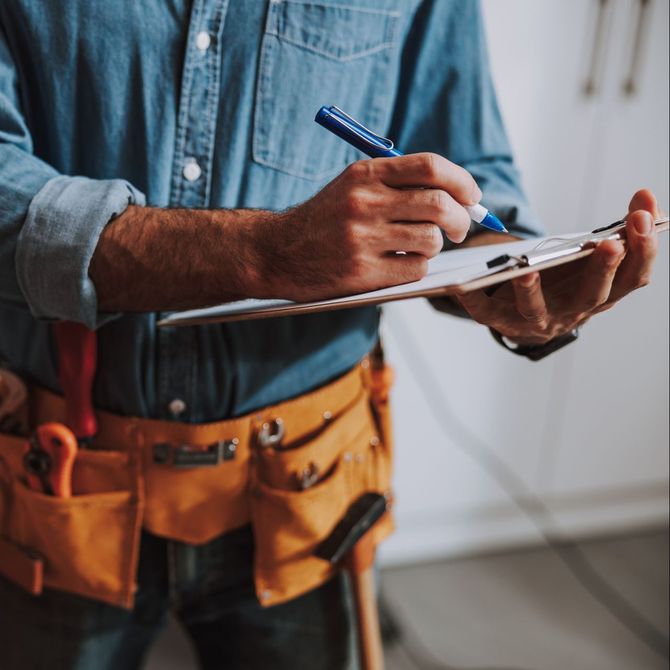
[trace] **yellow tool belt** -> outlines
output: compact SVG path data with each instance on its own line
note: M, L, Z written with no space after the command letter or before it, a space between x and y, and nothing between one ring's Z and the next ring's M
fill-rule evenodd
M58 498L35 491L27 487L23 459L29 439L0 433L0 573L37 595L45 585L127 608L133 607L141 528L164 538L198 545L251 522L255 540L254 574L257 597L264 606L282 603L318 586L332 576L334 567L312 554L357 497L368 490L383 493L390 499L392 449L388 396L392 376L389 368L373 369L367 357L348 374L310 393L236 419L198 425L120 416L98 411L99 431L91 448L79 449L72 474L72 498ZM50 421L65 421L64 399L41 389L30 390L31 426ZM370 532L377 544L393 530L393 522L388 511Z

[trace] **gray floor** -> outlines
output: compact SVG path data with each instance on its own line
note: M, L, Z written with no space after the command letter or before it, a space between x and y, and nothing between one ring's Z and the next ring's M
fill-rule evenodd
M667 661L649 650L584 589L556 555L549 549L542 548L385 570L382 574L383 592L397 619L405 625L405 645L396 644L387 650L387 670L436 670L441 667L535 670L659 670L668 668ZM588 542L579 545L600 575L606 579L657 628L668 636L668 532L664 529L630 536ZM174 622L159 640L150 657L147 670L194 670L196 666L187 639ZM418 650L423 657L423 667L412 661L412 654Z

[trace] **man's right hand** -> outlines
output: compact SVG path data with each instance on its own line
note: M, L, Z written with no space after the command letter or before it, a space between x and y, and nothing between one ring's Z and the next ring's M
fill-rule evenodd
M461 242L469 230L470 218L463 206L478 203L482 193L468 171L435 154L421 153L392 158L361 160L351 165L312 198L299 206L258 223L253 235L257 252L257 297L274 297L305 301L367 291L418 280L427 273L427 260L439 253L443 245L441 230L454 242Z
M281 298L299 301L314 300L376 289L421 279L427 271L427 260L441 251L443 240L440 228L453 242L463 241L471 222L463 206L477 203L482 195L470 173L436 154L425 153L389 158L365 160L354 163L309 200L283 213L249 209L195 210L129 206L125 212L106 226L98 241L89 270L97 292L99 310L135 312L186 309L247 298Z

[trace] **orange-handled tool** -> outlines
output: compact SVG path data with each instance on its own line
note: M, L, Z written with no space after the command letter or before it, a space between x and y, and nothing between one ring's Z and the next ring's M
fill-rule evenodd
M24 455L24 465L29 488L46 494L68 499L72 494L71 484L73 464L76 457L78 446L77 440L71 430L62 424L58 423L46 423L38 427L34 436Z
M88 444L97 431L97 421L93 410L92 397L92 390L97 361L97 338L95 332L78 323L72 322L58 322L53 325L58 353L59 381L65 397L66 411L66 423L73 431L80 444Z

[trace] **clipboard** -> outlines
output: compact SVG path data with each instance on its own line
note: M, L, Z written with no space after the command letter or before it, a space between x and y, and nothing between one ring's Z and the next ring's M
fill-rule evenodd
M442 297L489 287L528 273L542 270L572 262L590 255L600 242L608 239L625 241L625 220L595 230L556 237L536 238L506 243L446 251L430 260L428 274L419 281L363 293L310 302L298 303L285 300L244 300L215 306L172 313L158 322L159 327L187 326L291 316L382 304L388 302L422 297L431 298ZM654 221L657 232L665 232L670 227L668 217Z

